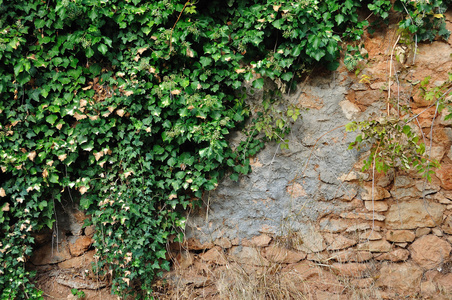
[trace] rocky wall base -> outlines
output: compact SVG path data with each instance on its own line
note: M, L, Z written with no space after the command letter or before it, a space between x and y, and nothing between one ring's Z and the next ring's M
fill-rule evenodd
M289 238L283 239L265 234L244 241L239 245L226 238L203 244L196 240L189 240L182 244L171 244L170 258L174 261L173 270L165 274L164 278L156 286L158 299L332 299L452 299L452 263L449 256L451 251L450 238L433 229L426 227L415 230L396 230L384 231L379 228L370 229L370 223L357 223L353 229L343 234L324 233L323 251L314 252L298 250L287 244Z

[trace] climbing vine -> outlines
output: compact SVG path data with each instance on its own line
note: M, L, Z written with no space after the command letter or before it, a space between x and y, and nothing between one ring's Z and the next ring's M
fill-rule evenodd
M228 133L241 128L250 111L239 91L245 80L254 88L262 89L265 77L277 81L287 90L300 78L306 67L319 62L331 69L336 69L344 41L358 41L369 23L356 12L367 9L384 18L389 12L389 1L330 0L206 1L79 0L31 1L0 1L0 289L2 299L30 298L39 299L43 294L34 289L26 263L32 253L34 239L32 233L55 226L55 203L64 198L73 199L91 215L90 221L98 229L94 239L99 259L98 272L109 270L112 275L112 292L121 295L135 293L136 297L150 298L154 276L170 268L166 256L166 241L186 222L179 211L200 202L204 191L212 190L227 172L233 179L250 171L248 158L264 146L254 132L233 151L228 143ZM398 1L409 14L432 23L433 33L442 35L443 18L431 13L443 5L441 1ZM422 35L423 26L418 22L415 29L404 19L400 25ZM292 107L281 122L298 117L299 108ZM269 138L286 130L285 123L280 123ZM256 129L262 130L269 124L261 120Z

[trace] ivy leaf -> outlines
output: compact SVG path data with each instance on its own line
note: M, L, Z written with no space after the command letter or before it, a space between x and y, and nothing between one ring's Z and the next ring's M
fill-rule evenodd
M87 57L88 58L92 57L94 54L94 52L92 48L90 47L88 47L85 52Z
M99 44L98 49L104 56L107 52L108 50L108 49L106 45L104 44Z
M263 78L259 78L255 80L254 79L252 86L253 84L253 88L260 89L262 89L264 85L264 80Z
M238 181L239 177L239 174L237 173L233 173L230 175L230 179L234 181Z
M344 20L344 16L342 14L338 14L335 16L335 20L337 24L338 25L340 25Z
M54 125L55 121L59 118L57 116L52 114L53 115L50 115L46 117L46 121L52 125Z
M283 79L285 81L290 81L292 79L293 75L293 73L292 72L288 72L286 73L285 73L281 75L281 79Z

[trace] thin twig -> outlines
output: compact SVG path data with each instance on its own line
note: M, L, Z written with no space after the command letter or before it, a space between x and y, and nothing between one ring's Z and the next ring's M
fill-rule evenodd
M170 57L172 50L172 37L174 29L179 20L187 5L188 4L190 3L190 0L186 2L177 19L171 30L170 39L170 48L168 57L169 55Z
M391 85L392 69L392 65L393 55L395 48L399 41L400 37L400 35L398 35L397 39L393 46L393 48L391 52L390 63L389 71L388 84L388 96L387 113L389 116L390 112L390 107L389 103L391 94Z

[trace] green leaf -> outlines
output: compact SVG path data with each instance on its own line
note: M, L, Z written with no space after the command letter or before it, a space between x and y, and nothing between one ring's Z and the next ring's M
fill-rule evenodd
M98 49L104 56L107 52L108 50L108 49L106 45L104 44L99 44Z
M92 57L94 54L94 52L92 48L90 47L89 46L86 50L86 53L85 51L87 58L88 58Z
M264 85L264 80L263 78L259 78L255 80L254 79L252 86L253 84L253 88L260 89L262 89Z
M233 173L230 175L230 179L234 181L238 181L239 177L239 174L237 173Z
M290 81L292 79L293 75L293 73L292 72L288 72L286 73L285 73L281 75L281 79L283 79L285 81Z
M87 197L82 197L80 200L80 207L83 209L87 210L93 202L92 201L92 200Z
M343 21L344 23L344 16L342 14L338 14L335 16L335 20L337 24L338 25L340 25Z
M46 121L52 125L53 125L58 118L57 115L50 115L46 117Z

